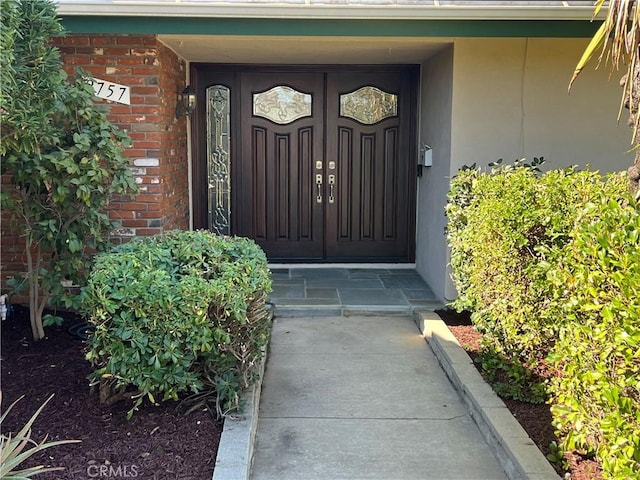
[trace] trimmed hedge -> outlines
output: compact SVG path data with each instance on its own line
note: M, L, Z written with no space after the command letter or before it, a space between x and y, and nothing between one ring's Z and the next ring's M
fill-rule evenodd
M540 174L530 167L501 166L489 173L467 168L452 180L447 209L452 271L460 295L453 305L459 309L470 309L475 326L484 334L482 363L497 391L503 396L534 402L550 399L556 425L563 441L561 447L596 452L608 478L638 478L640 450L640 262L638 208L628 193L628 183L623 174L604 177L595 172L564 169ZM552 378L538 377L541 372Z
M556 428L564 439L563 446L572 450L595 451L609 478L622 479L640 478L640 212L629 196L626 200L615 200L603 195L583 209L568 242L560 251L559 260L547 274L557 296L549 309L560 325L557 342L549 358L561 374L554 379L552 389L553 399L552 412Z
M125 397L136 399L129 417L146 397L152 402L177 398L192 393L200 404L214 405L219 415L235 411L239 406L239 393L253 381L269 335L271 320L265 301L272 287L265 254L253 241L243 238L221 237L202 231L192 232L174 231L160 236L135 239L97 257L87 286L81 295L82 309L95 329L87 355L95 370L90 379L101 386L101 400L108 401Z
M483 365L501 395L516 399L539 403L546 399L544 380L535 376L553 344L556 333L556 321L545 314L550 298L546 270L553 249L566 243L581 206L606 189L619 197L626 191L625 181L619 176L612 177L604 184L599 173L570 169L550 171L539 175L533 168L504 166L487 175L475 170L463 170L452 182L447 213L449 217L448 240L451 247L451 263L459 296L453 305L459 309L471 309L474 323L484 334Z

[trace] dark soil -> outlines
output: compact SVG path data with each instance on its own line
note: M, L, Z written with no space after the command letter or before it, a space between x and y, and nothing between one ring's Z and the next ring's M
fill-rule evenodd
M124 401L108 406L100 405L97 392L91 394L87 377L91 370L90 365L84 358L85 343L69 333L69 328L83 320L73 315L66 315L63 327L46 327L47 337L39 342L32 341L27 310L14 310L10 319L2 322L1 345L2 412L18 398L24 395L2 424L2 433L17 432L51 394L56 394L34 423L32 437L39 442L48 434L48 440L79 439L81 443L58 446L47 450L25 465L63 466L66 470L38 475L38 479L134 478L142 480L163 480L168 479L195 480L211 480L222 426L206 412L198 411L186 416L176 411L176 403L164 402L158 406L143 404L130 421L126 420L126 414L131 405Z
M550 447L552 442L558 443L552 424L552 418L549 404L532 404L510 399L502 398L503 402L522 426L541 451L546 455L551 452ZM482 336L473 326L468 312L458 313L452 310L447 309L436 311L447 325L460 344L474 361L476 368L482 373L480 366L477 360L480 352ZM601 467L596 460L584 457L575 452L569 452L564 455L568 468L564 468L560 465L552 465L561 476L569 471L571 480L602 480Z

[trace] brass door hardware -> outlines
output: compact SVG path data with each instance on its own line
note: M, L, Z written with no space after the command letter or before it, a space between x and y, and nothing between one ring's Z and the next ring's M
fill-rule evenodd
M335 199L334 194L334 187L336 179L335 175L332 174L328 176L329 190L329 203L334 203Z
M322 188L323 178L322 174L316 174L317 195L316 198L317 203L322 203Z

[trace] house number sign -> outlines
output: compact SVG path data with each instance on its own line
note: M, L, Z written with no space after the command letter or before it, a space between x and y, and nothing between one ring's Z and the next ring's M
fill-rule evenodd
M92 85L96 96L100 98L128 105L130 105L130 87L106 81L95 77L92 81Z

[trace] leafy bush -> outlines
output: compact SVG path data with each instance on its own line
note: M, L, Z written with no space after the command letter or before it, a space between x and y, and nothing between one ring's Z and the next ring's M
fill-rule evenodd
M487 175L476 169L464 169L452 182L447 213L449 217L448 236L452 252L453 277L460 292L454 306L473 310L473 322L484 334L483 363L500 394L530 401L540 401L550 392L554 419L561 441L555 450L577 450L596 454L602 463L605 477L615 479L637 478L640 471L640 248L640 210L628 191L624 175L605 177L590 171L558 170L539 175L531 168L501 166ZM540 366L552 376L549 384L537 383L533 375Z
M271 317L264 302L272 287L265 254L253 241L243 238L219 237L207 232L189 232L175 231L164 235L137 239L117 247L111 252L97 256L88 286L82 293L82 306L95 328L87 358L97 368L92 375L93 382L101 382L102 401L109 401L107 393L119 392L115 397L128 396L136 400L129 417L146 396L151 401L173 399L184 393L201 395L214 390L216 409L220 415L239 408L239 391L251 384L268 339ZM127 393L131 386L136 392Z
M475 234L471 229L467 229L470 211L474 202L474 196L478 189L474 188L479 177L485 176L478 167L474 164L470 166L463 166L451 182L448 194L448 201L445 210L448 220L447 228L448 242L452 252L451 257L452 277L460 294L454 304L459 310L466 309L472 309L474 305L472 297L468 295L471 270L473 268L472 251L473 242L467 241L465 236ZM534 175L540 174L539 166L544 165L544 157L536 157L528 164L525 159L516 160L513 164L504 164L502 159L489 165L493 174L510 175L516 168Z
M561 374L553 381L553 401L552 412L556 426L563 438L563 447L572 450L595 451L608 478L623 479L639 478L640 472L640 212L630 197L625 201L603 194L581 212L567 244L561 248L557 261L547 274L557 293L549 314L560 324L558 339L550 358Z
M53 396L53 393L33 415L22 428L19 432L14 435L3 432L0 436L0 477L4 480L18 480L32 477L36 475L48 472L63 470L65 467L54 467L46 468L40 465L31 467L20 468L22 464L34 455L46 449L60 445L72 443L79 443L81 440L63 440L51 442L47 442L46 436L40 443L36 443L31 437L31 428L36 419ZM24 397L20 397L5 410L0 418L0 428L10 410ZM2 397L0 392L0 402Z
M1 4L2 18L1 53L2 63L0 103L0 122L2 137L0 144L0 171L15 188L4 188L0 194L0 208L9 214L16 231L22 232L26 262L25 281L16 285L29 287L30 319L34 340L44 338L43 311L49 302L62 299L69 308L75 299L67 295L63 282L83 284L91 263L93 250L104 250L109 231L114 227L105 212L111 195L136 192L136 188L127 158L121 152L131 142L127 134L108 121L105 106L94 105L94 93L87 74L79 70L74 80L69 82L63 69L59 51L51 43L51 37L62 33L62 28L56 14L56 3L50 0L3 0Z
M454 303L455 308L472 310L472 319L477 328L484 333L482 362L498 392L505 396L532 402L543 402L547 396L544 384L535 376L555 340L556 321L544 315L551 296L545 274L554 248L565 244L580 207L600 192L607 191L621 195L626 187L623 179L615 176L605 184L596 172L567 169L538 174L536 166L501 166L488 175L475 169L465 170L452 180L447 213L449 217L448 238L451 249L451 263L459 297Z
M51 143L57 132L51 121L51 117L56 111L60 93L64 90L66 75L62 67L63 63L58 50L51 43L51 38L65 34L64 30L56 14L56 4L50 0L3 0L0 4L1 19L0 52L0 83L3 87L0 91L0 129L2 136L0 151L9 150L22 150L29 154L37 153L40 142Z
M473 201L473 187L481 172L474 165L469 168L465 167L459 170L457 175L451 180L447 203L445 210L448 220L446 229L448 243L451 250L450 262L451 268L451 276L457 288L458 296L453 305L460 311L467 309L472 310L474 306L470 292L470 281L472 270L472 249L473 243L466 238L473 234L467 229L469 210Z

